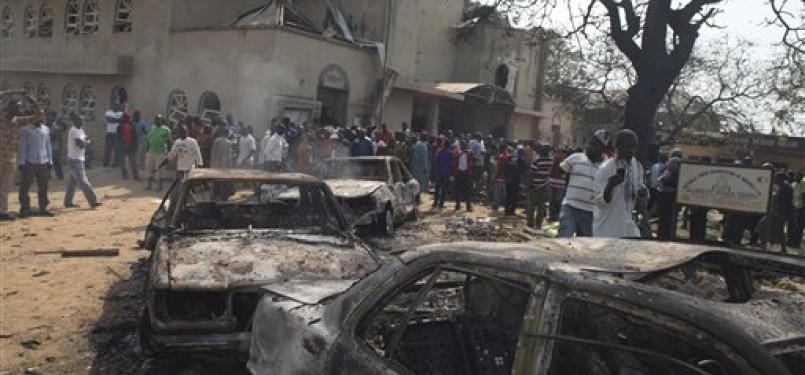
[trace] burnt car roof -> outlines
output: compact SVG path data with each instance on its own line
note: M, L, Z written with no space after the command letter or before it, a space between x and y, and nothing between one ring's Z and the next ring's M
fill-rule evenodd
M455 243L427 245L401 254L400 258L407 263L431 253L448 253L453 252L470 253L489 258L497 258L503 261L517 261L535 265L531 271L539 271L552 264L559 265L575 266L580 269L595 270L614 273L648 273L675 267L708 252L728 250L719 248L673 243L648 242L636 240L589 238L577 238L573 239L547 239L515 244L496 243L460 242Z
M201 168L197 168L190 171L185 178L189 181L194 180L225 179L239 181L243 181L266 180L277 183L287 183L291 184L308 183L312 184L319 183L323 183L321 180L311 175L299 173L274 173L258 170L229 169Z

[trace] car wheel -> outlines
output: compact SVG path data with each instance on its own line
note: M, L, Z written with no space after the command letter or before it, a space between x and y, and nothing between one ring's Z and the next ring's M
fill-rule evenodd
M379 215L378 220L378 228L383 235L387 237L394 237L394 227L395 223L393 210L389 207L387 207L382 214Z

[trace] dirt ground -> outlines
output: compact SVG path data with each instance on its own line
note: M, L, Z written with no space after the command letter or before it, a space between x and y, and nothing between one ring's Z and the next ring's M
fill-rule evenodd
M103 205L92 211L79 190L74 201L82 207L67 209L62 208L66 181L52 181L50 188L50 207L57 217L32 217L0 224L0 375L35 374L188 374L221 373L192 361L155 361L139 353L137 326L143 304L141 295L149 252L138 249L136 244L163 194L145 190L143 182L121 180L117 171L96 169L87 172ZM449 209L438 213L428 213L429 201L423 201L421 221L399 227L396 241L389 241L370 236L364 238L371 245L386 251L401 250L428 242L464 240L523 241L530 238L522 232L522 218L489 219L486 209L478 207L471 213ZM64 258L51 252L104 249L119 249L119 256L105 257ZM11 209L18 209L16 193L9 198ZM32 204L36 208L36 193L31 192Z

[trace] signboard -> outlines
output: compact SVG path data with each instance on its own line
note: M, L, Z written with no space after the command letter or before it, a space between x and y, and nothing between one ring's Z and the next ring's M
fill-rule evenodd
M805 155L805 138L765 135L733 135L728 138L725 143L729 147L733 149L743 150L747 151L752 150L760 150L778 152L787 152Z
M677 192L677 204L706 207L722 210L764 214L768 211L771 195L773 171L769 169L722 165L688 163L684 162L680 166L679 182Z

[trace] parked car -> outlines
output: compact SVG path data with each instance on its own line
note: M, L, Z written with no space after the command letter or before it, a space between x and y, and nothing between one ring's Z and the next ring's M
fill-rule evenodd
M527 244L461 243L429 245L401 254L355 284L327 285L314 291L290 282L265 285L254 318L249 368L253 375L282 374L483 374L598 375L635 374L662 375L796 375L805 373L805 296L761 283L754 287L752 275L769 280L774 276L805 277L805 260L795 257L703 246L608 239L543 240ZM694 279L685 279L684 269L690 274L692 267L700 268Z
M146 289L146 301L141 323L141 343L146 350L160 352L185 351L193 352L208 351L239 354L244 362L248 354L253 316L262 285L291 280L310 283L307 289L312 292L324 285L350 283L367 275L379 266L377 255L355 238L329 188L321 180L303 174L272 174L260 171L195 169L169 190L148 227L143 245L152 251Z
M355 226L373 226L386 236L393 236L396 225L402 223L408 218L416 218L420 191L419 184L399 158L390 156L376 156L372 157L349 157L324 160L323 177L343 207L348 220Z

